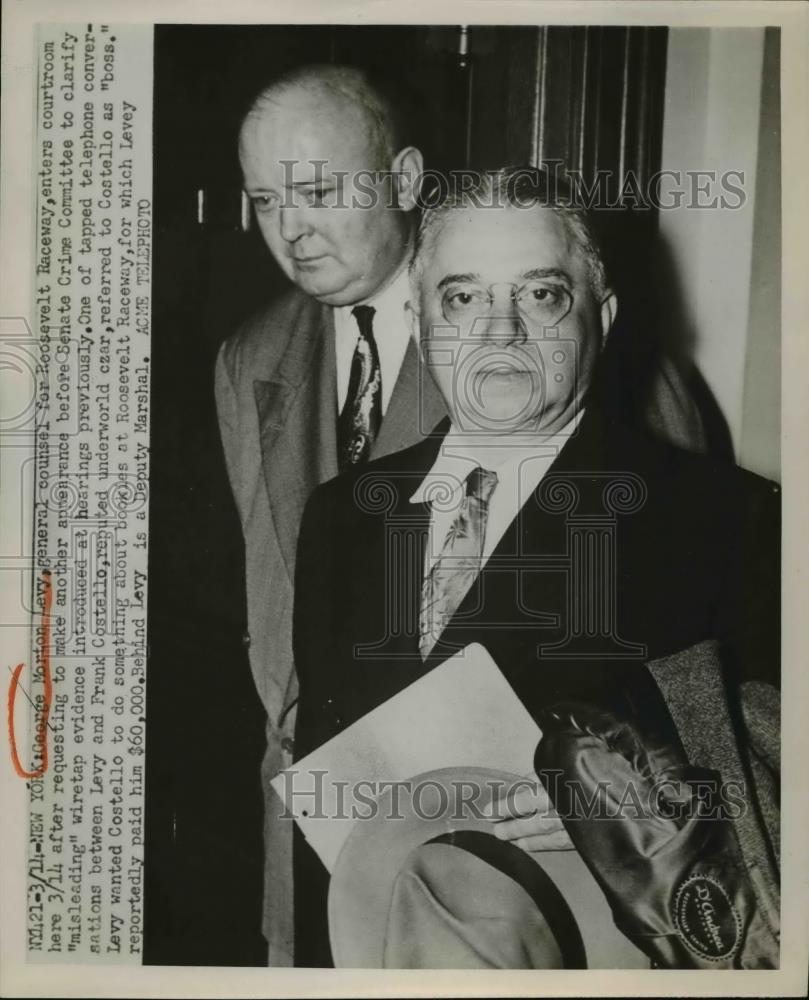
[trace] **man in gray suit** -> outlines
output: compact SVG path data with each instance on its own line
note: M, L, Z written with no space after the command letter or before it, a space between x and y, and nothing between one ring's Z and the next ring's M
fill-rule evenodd
M216 401L227 466L245 537L249 656L254 679L267 713L267 749L262 768L265 793L265 840L264 933L269 942L269 965L293 964L291 823L278 821L281 805L269 788L269 780L292 761L297 683L292 659L291 632L295 551L303 506L312 489L348 466L401 449L418 441L444 416L445 408L431 379L420 374L418 349L409 332L403 309L409 295L407 272L417 212L415 183L422 170L422 157L398 123L396 111L359 71L342 67L307 67L282 78L257 96L242 125L239 149L246 190L264 239L278 264L296 287L248 322L222 346L216 369Z

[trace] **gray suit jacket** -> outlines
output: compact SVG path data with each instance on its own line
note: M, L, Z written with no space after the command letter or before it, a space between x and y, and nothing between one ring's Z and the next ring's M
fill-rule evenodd
M263 932L269 941L269 965L291 965L293 952L291 822L279 820L281 804L268 782L282 768L291 765L297 689L291 642L295 553L303 507L313 487L337 475L336 438L337 398L333 311L294 289L245 325L223 345L217 361L215 377L216 402L228 473L243 529L245 544L249 659L256 686L267 713L267 749L261 769L265 796L265 871ZM408 447L431 431L447 412L434 384L420 362L416 345L410 341L371 457L379 457Z

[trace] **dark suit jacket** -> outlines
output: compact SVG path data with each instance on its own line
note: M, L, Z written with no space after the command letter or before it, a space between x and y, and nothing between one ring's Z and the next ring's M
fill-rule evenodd
M292 653L293 584L297 538L304 505L312 489L337 474L336 435L337 400L333 310L293 288L250 320L222 345L215 372L216 402L228 473L242 525L245 542L248 632L245 638L256 688L267 711L267 750L261 767L266 806L264 835L266 852L263 930L269 944L269 965L292 964L292 873L290 824L278 821L283 806L268 784L278 771L291 764L298 688ZM422 439L447 411L431 378L424 373L414 342L408 346L371 458L392 454ZM652 377L644 420L665 439L703 450L706 442L699 413L676 366L664 357Z
M435 459L441 435L319 487L309 499L299 541L293 638L300 689L295 754L302 757L465 645L476 641L485 645L531 713L559 699L583 699L617 710L677 741L677 732L646 663L708 639L718 639L728 672L740 680L778 681L779 493L777 486L727 463L684 452L622 426L591 406L571 439L504 536L425 664L418 653L419 598L429 506L408 501ZM325 901L328 882L326 871L302 839L296 842L296 965L329 964Z

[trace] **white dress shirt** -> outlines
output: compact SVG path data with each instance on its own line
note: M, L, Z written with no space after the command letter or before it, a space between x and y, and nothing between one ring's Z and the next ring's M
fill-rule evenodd
M383 415L386 411L398 376L411 334L403 307L410 297L410 288L406 261L395 278L378 294L362 303L375 309L373 320L373 330L381 367L381 407ZM359 329L356 318L352 314L353 305L336 307L334 311L338 412L342 411L347 395L352 361L359 336Z
M510 524L539 484L564 445L575 431L583 414L583 409L561 430L552 436L520 436L485 438L461 434L453 426L443 441L434 465L411 498L410 502L431 502L431 515L424 569L425 578L442 551L446 537L464 497L466 476L477 466L497 473L498 481L489 499L481 566L485 564Z

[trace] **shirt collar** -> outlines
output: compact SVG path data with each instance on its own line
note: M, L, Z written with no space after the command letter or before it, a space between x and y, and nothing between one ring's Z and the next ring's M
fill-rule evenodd
M583 408L561 429L553 435L546 438L532 438L521 443L518 436L508 439L508 447L504 447L499 441L462 433L453 424L443 440L434 464L410 499L411 503L429 503L438 498L447 503L462 487L468 474L477 466L497 472L501 480L513 465L524 462L527 457L536 456L538 466L543 456L547 459L547 468L553 462L561 449L574 433L584 413Z
M410 297L410 290L407 261L405 260L394 278L378 292L360 304L371 307L375 309L374 322L375 327L379 321L379 329L385 328L385 321L390 320L389 327L395 330L399 324L404 324L404 306ZM350 318L354 305L338 307L345 316Z

